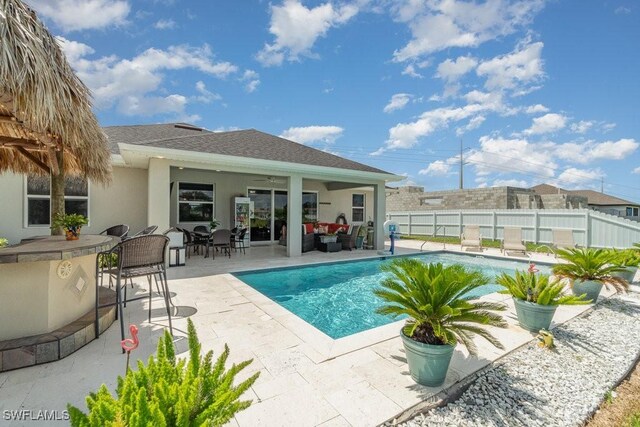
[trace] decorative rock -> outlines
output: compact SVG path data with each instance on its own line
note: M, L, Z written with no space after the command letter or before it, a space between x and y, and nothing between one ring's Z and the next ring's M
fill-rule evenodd
M612 298L600 302L587 316L576 318L554 330L556 345L555 351L542 350L533 342L506 356L491 369L483 373L462 395L458 400L445 406L417 416L401 425L405 427L434 426L581 426L599 406L605 394L613 388L631 369L640 354L640 294L632 293L626 296Z

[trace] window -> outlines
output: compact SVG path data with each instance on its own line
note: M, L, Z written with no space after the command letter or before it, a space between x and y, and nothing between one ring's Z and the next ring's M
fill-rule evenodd
M302 212L303 216L302 221L304 223L312 223L318 221L317 208L317 202L318 196L316 192L303 192L302 197Z
M352 215L351 222L364 222L365 200L365 194L352 194Z
M50 226L50 212L51 206L50 199L51 189L50 178L47 176L40 176L30 175L27 177L26 190L27 195L26 200L27 208L26 206L27 215L26 222L27 226ZM70 176L65 178L65 213L81 214L89 218L88 199L88 183L84 178Z
M214 188L213 184L201 184L180 182L178 185L178 222L210 222L214 217L213 213L214 209Z
M626 207L626 216L639 216L639 208L637 207Z

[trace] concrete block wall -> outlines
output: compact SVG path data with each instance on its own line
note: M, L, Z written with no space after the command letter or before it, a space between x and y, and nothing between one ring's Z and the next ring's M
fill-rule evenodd
M535 194L532 190L513 187L501 187L469 189L445 191L424 192L421 187L411 187L400 188L387 192L387 211L425 211L459 209L517 209L521 208L528 209L530 205L529 200Z

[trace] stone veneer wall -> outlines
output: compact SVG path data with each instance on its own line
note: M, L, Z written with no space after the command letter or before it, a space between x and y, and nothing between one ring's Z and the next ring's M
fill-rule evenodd
M527 209L536 207L529 203L530 197L535 195L533 190L511 187L504 187L482 188L431 192L425 193L422 187L409 186L387 191L386 208L388 212L399 211L419 211L461 209Z

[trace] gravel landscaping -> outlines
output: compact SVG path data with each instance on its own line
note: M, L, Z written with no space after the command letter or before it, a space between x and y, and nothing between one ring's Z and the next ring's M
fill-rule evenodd
M501 359L491 369L486 371L455 401L445 406L417 416L402 425L407 427L426 426L580 426L596 411L605 396L629 371L635 364L640 352L640 294L636 291L621 297L615 297L600 303L592 311L553 330L556 347L553 351L540 348L533 342Z

